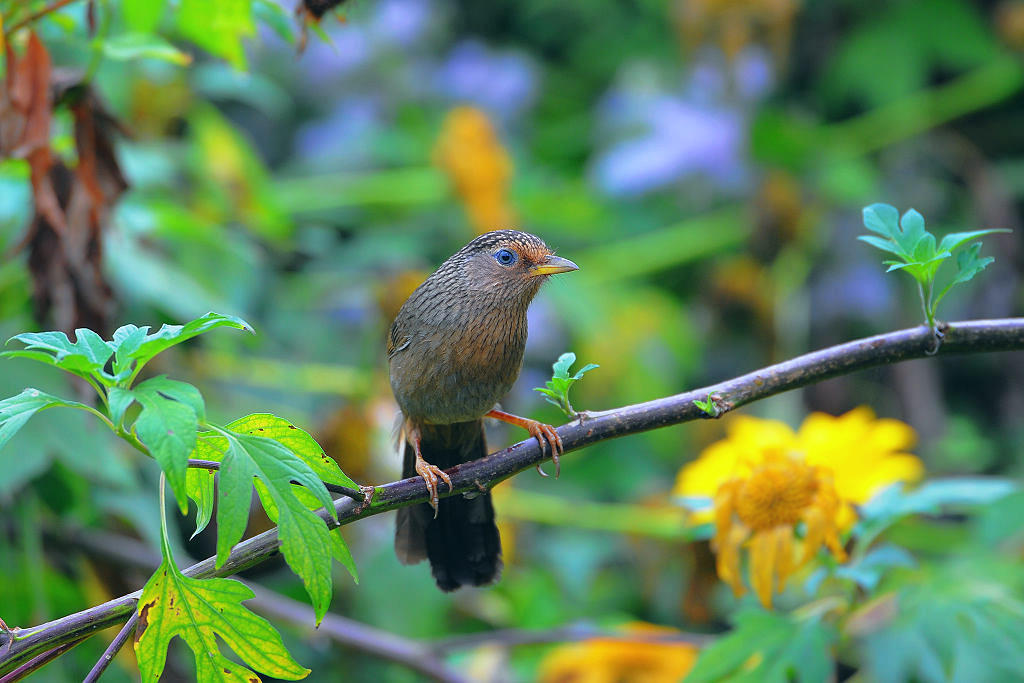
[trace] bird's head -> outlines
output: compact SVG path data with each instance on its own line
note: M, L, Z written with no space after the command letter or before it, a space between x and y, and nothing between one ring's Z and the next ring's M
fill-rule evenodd
M577 270L578 266L567 259L556 256L539 237L525 232L513 230L499 230L486 233L474 239L455 255L452 260L457 259L473 287L483 292L493 292L500 295L522 299L527 303L533 298L540 286L550 275Z

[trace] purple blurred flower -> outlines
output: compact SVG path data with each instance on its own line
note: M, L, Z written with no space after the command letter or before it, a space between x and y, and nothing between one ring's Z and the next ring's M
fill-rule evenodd
M531 106L535 98L537 85L536 69L528 58L518 53L492 51L477 41L469 40L457 45L439 70L437 76L437 87L446 96L455 101L472 103L486 110L492 115L502 120L507 120Z
M642 123L647 129L646 134L616 143L598 157L593 169L594 179L603 191L616 196L633 196L662 187L692 174L705 174L723 186L740 182L744 175L745 122L738 112L730 109L695 106L677 97L661 96L656 98L642 111Z
M375 5L375 12L370 24L370 30L374 37L382 43L404 47L412 46L426 31L429 26L432 13L432 9L428 0L378 0Z
M341 165L351 168L360 166L370 157L372 141L380 127L381 113L379 104L371 97L347 97L339 100L333 111L325 118L306 125L298 131L295 148L299 157L314 163L321 161L329 162L333 168Z

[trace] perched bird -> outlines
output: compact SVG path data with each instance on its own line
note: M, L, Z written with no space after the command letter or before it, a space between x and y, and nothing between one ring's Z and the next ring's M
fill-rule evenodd
M502 567L501 548L490 493L485 492L473 497L456 496L438 500L439 479L451 488L451 480L443 470L488 455L482 417L492 417L524 428L539 441L542 451L550 450L557 471L561 441L552 426L496 410L496 403L510 390L520 371L527 334L527 308L543 282L551 275L579 269L573 262L555 255L538 236L514 230L499 230L480 235L448 259L411 294L393 321L387 344L391 388L402 412L403 477L422 476L432 497L429 502L398 509L395 543L396 553L402 564L413 564L428 558L438 587L449 592L464 585L483 586L497 580Z

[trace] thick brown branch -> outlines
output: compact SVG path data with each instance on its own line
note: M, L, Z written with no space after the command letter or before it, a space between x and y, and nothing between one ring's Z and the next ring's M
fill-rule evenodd
M864 369L932 355L936 336L926 325L854 341L815 352L700 389L608 411L589 413L557 429L567 453L600 441L708 417L694 402L712 397L720 413L792 389ZM0 634L0 674L44 651L123 621L133 608L138 592L19 633L8 646L3 642L4 634ZM444 490L442 496L488 488L545 460L533 438L474 461L448 470L455 491ZM941 327L944 337L937 355L1018 350L1024 349L1024 318L950 323ZM392 509L428 500L428 493L421 477L378 485L368 506L347 498L335 502L340 525ZM260 563L279 552L276 528L237 544L224 566L215 570L212 557L187 568L184 573L197 577L228 576Z

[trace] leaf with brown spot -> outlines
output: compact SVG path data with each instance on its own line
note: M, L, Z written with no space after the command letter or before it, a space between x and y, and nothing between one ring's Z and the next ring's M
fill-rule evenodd
M242 602L253 597L252 591L238 581L220 578L202 580L185 576L172 564L165 544L163 563L146 584L140 599L140 619L135 645L142 681L157 681L164 669L169 642L175 637L181 637L195 654L198 681L258 681L251 670L226 658L219 650L218 638L228 645L247 665L266 675L289 680L303 679L310 672L292 658L285 647L280 635L268 621L245 608ZM170 609L175 602L184 607Z

